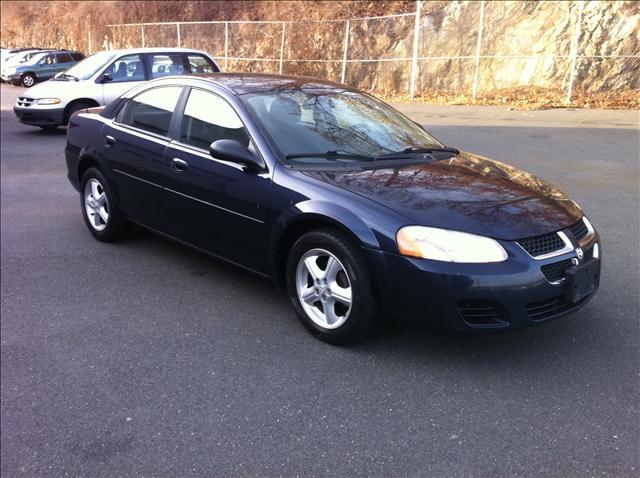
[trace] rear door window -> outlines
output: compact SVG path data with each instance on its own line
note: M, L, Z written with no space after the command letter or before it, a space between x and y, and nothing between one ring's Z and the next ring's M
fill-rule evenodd
M72 52L71 55L74 61L79 61L83 59L84 57L84 55L78 52Z
M116 117L116 122L122 124L163 136L167 136L171 121L172 115L182 90L181 86L168 86L166 87L160 87L145 91L130 99Z
M112 82L143 81L145 80L145 76L144 67L142 63L141 55L137 54L133 55L129 55L116 59L105 71L105 73L110 73L112 78Z
M192 54L188 54L187 57L188 63L191 73L197 74L202 73L214 73L219 71L218 69L212 61L202 55Z
M147 56L151 74L151 78L157 78L165 76L180 75L185 73L184 59L182 54L178 53L172 53L168 54L148 54Z

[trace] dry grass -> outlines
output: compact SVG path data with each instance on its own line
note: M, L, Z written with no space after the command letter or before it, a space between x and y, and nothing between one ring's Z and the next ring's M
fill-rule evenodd
M421 92L413 99L405 94L388 94L376 92L377 96L387 101L405 103L441 104L456 105L495 105L508 106L524 110L535 110L557 108L600 108L640 110L640 90L619 91L608 93L587 93L576 90L570 103L566 103L566 93L558 89L546 88L534 86L521 86L519 87L499 89L489 92L478 93L476 100L472 99L471 95L459 94L443 91Z

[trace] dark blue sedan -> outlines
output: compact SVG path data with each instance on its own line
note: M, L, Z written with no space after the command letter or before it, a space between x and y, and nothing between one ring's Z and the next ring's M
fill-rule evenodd
M395 317L460 331L515 328L540 323L575 310L592 298L599 285L601 251L598 234L577 205L554 187L514 167L444 146L416 123L370 95L336 84L308 78L242 74L216 74L204 77L172 77L146 82L104 108L85 110L71 117L67 135L66 157L69 180L80 193L83 216L90 232L101 242L122 239L134 223L269 278L286 291L301 322L317 337L331 343L349 342L371 332L381 317Z

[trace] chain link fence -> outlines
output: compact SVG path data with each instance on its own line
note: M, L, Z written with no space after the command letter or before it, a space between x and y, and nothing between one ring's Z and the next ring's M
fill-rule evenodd
M105 37L99 49L142 47L185 47L205 50L213 56L226 71L244 71L314 76L385 94L413 97L447 97L470 102L490 98L543 95L564 104L574 103L578 99L632 97L637 98L640 90L640 2L620 2L540 2L462 1L458 2L416 2L416 12L388 16L322 21L226 21L147 23L108 26L110 34Z

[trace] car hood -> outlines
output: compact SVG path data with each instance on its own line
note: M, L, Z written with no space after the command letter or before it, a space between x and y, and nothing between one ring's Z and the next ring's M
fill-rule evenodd
M70 96L76 97L78 95L79 87L83 82L72 80L48 80L33 86L21 96L32 98L60 98L64 100Z
M305 174L363 196L402 214L408 219L407 224L423 225L467 232L507 240L519 239L555 231L569 226L581 218L583 214L577 204L553 186L520 169L466 152L450 159L402 166L378 167L366 170L324 171L305 171Z

